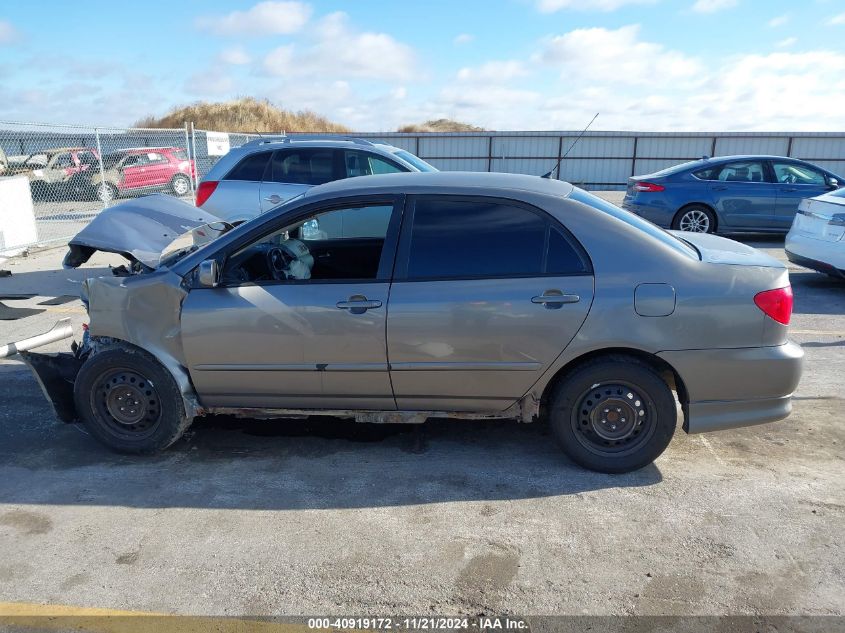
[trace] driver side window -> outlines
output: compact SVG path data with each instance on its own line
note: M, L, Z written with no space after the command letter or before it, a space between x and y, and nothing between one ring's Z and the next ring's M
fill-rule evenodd
M323 210L266 234L230 256L224 267L223 280L225 284L296 282L307 281L378 280L393 209L391 202L346 207Z

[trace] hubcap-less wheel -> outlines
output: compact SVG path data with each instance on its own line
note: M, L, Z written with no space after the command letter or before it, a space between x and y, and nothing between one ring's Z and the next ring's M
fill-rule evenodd
M710 232L710 219L705 212L697 209L692 209L683 214L679 222L679 226L682 231L705 233Z
M572 414L571 425L577 439L585 448L597 454L612 454L617 455L634 451L649 439L654 430L655 411L654 404L633 385L621 383L609 383L594 386L577 398L578 405Z
M189 190L190 185L186 177L176 177L173 182L173 188L175 193L180 196L187 194Z
M93 404L109 432L121 437L138 437L148 435L153 432L159 421L161 413L159 397L155 387L151 382L135 371L121 368L106 372L102 375L92 395Z

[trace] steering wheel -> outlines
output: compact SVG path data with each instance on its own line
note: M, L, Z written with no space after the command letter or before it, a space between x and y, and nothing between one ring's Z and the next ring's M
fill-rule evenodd
M287 272L292 259L284 250L278 247L273 247L268 250L266 254L268 269L273 279L277 281L285 281L288 277Z

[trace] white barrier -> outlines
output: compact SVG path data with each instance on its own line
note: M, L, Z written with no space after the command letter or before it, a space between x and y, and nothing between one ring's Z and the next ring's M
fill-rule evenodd
M24 250L25 246L35 243L38 239L32 198L30 188L29 180L25 175L5 178L0 178L0 254L8 256L16 254Z

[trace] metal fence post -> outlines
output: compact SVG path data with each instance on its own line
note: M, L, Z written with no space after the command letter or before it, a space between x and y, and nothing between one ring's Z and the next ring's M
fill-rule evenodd
M193 164L193 168L191 176L189 179L191 188L191 197L196 201L195 193L196 185L195 181L197 173L197 163L196 158L193 154L189 138L188 123L184 122L184 129L186 152L189 158L189 164Z
M191 136L191 144L194 163L194 173L193 178L195 182L193 186L198 187L199 169L198 164L198 160L196 152L196 131L193 122L190 122Z
M106 179L105 181L104 169L103 156L101 142L100 138L99 127L94 129L96 141L98 157L98 161L100 170L101 180L101 186L105 186ZM102 203L104 209L108 207L108 201L100 199Z

